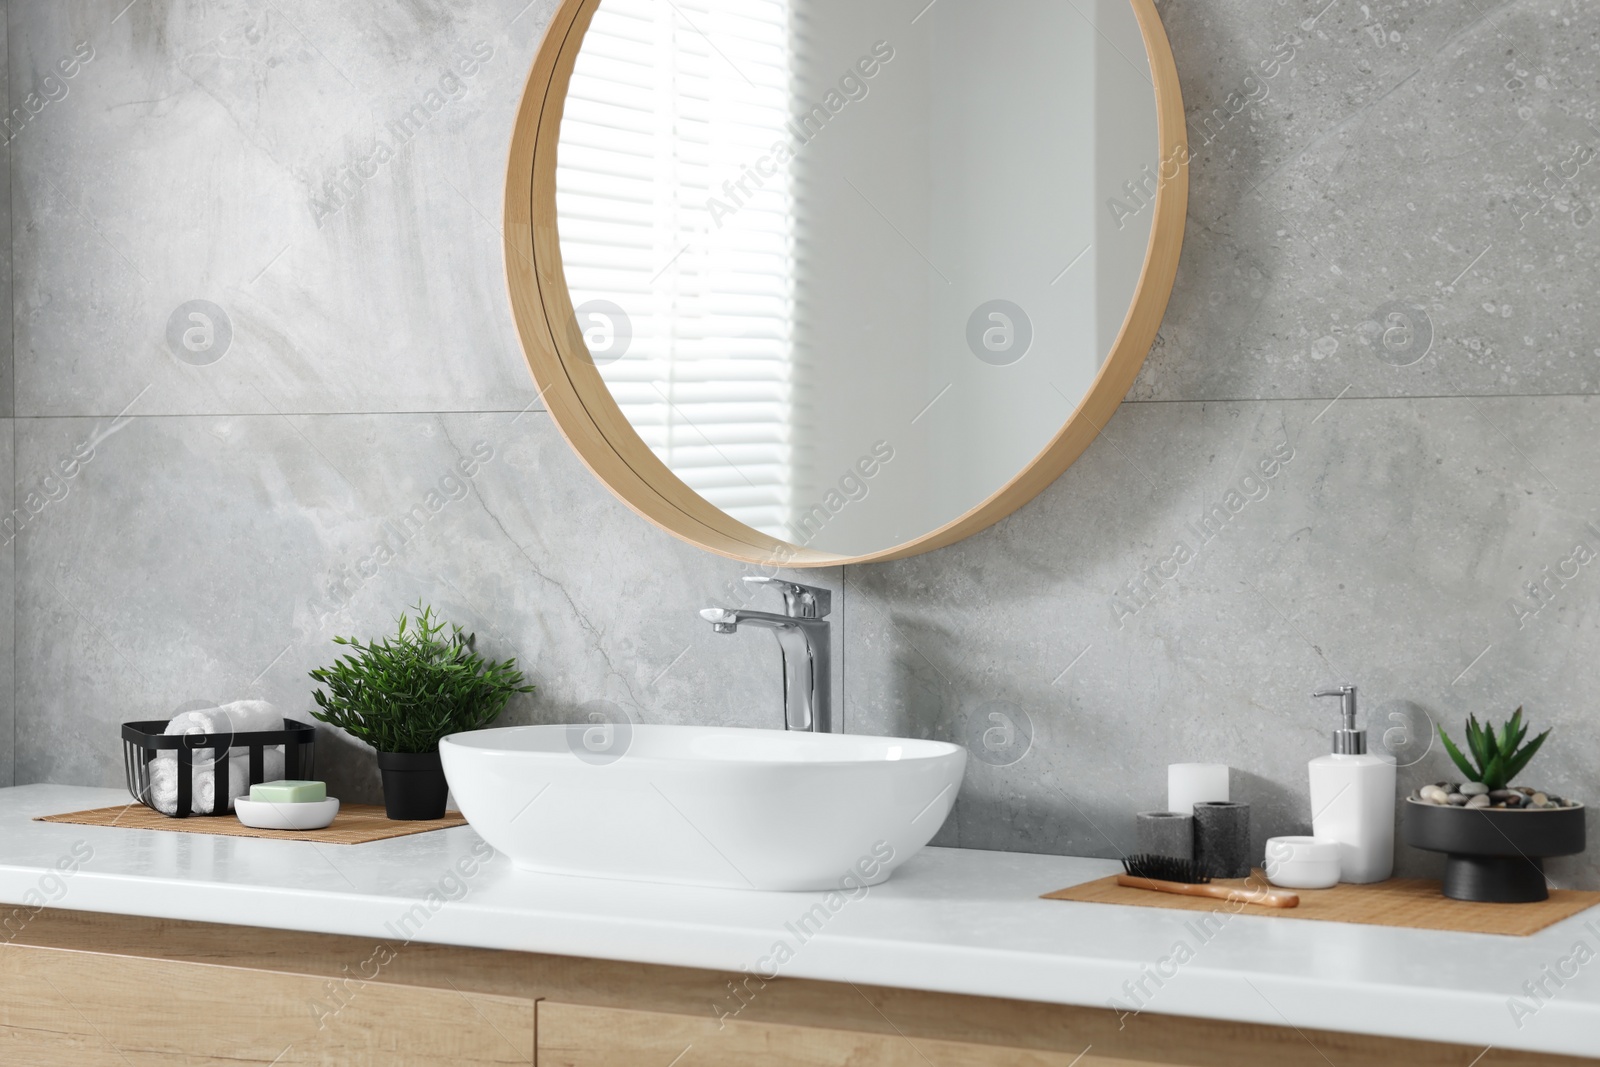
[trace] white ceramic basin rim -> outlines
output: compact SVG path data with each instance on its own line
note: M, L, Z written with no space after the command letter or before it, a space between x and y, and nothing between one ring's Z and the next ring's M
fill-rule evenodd
M728 728L623 724L513 727L453 735L440 744L444 768L457 804L478 833L521 868L549 873L764 890L852 889L881 882L932 838L951 810L964 772L966 750L940 741Z

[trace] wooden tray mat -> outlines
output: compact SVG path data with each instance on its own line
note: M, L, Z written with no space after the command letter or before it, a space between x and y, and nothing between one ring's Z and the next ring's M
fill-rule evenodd
M1368 885L1341 884L1326 890L1293 890L1300 896L1300 906L1286 909L1237 904L1215 899L1195 898L1118 886L1114 875L1043 895L1045 899L1114 904L1204 912L1226 910L1259 917L1331 921L1375 925L1514 936L1528 936L1600 903L1600 892L1551 889L1549 899L1539 903L1501 904L1458 901L1443 897L1437 880L1395 879ZM1259 870L1252 879L1216 879L1212 884L1258 888L1270 887Z
M167 816L137 802L125 805L38 817L35 821L244 837L340 844L357 844L465 825L466 821L459 812L449 811L443 819L424 821L392 821L387 818L383 806L343 803L333 822L324 829L296 831L259 829L246 826L233 816L193 816L181 819Z

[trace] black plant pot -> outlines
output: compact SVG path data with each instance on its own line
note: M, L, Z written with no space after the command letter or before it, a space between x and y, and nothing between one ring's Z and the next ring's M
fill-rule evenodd
M1475 809L1436 805L1408 798L1404 807L1403 834L1405 842L1414 847L1448 854L1442 889L1445 896L1466 901L1517 903L1542 901L1548 898L1543 858L1581 853L1586 847L1585 807L1542 809Z
M448 790L448 784L443 771L440 754L436 751L429 753L399 753L377 752L377 759L381 772L386 812L388 819L400 821L436 820L444 816Z

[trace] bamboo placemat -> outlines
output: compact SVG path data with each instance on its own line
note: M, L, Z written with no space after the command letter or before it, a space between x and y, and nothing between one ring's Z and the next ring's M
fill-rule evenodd
M426 821L390 821L381 805L341 804L339 813L328 827L317 830L287 831L246 827L234 816L193 816L181 819L166 816L140 803L131 803L127 805L37 817L35 821L244 837L340 844L357 844L465 825L466 821L459 812L449 811L443 819Z
M1516 936L1527 936L1600 903L1600 892L1552 889L1548 900L1536 903L1500 904L1459 901L1442 896L1437 880L1395 879L1368 885L1341 885L1322 890L1293 890L1301 897L1299 907L1285 909L1236 904L1217 899L1195 898L1118 886L1114 875L1047 894L1042 898L1204 912L1223 911L1267 918L1285 918ZM1251 879L1216 879L1211 884L1270 888L1259 870Z

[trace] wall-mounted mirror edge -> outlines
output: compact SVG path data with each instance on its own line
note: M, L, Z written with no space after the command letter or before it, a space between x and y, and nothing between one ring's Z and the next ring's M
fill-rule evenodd
M1176 274L1186 218L1190 159L1175 59L1153 0L1129 0L1143 37L1154 98L1160 171L1154 192L1150 235L1135 294L1111 349L1083 398L1052 439L1017 474L975 506L945 524L891 547L855 555L821 551L780 540L716 509L660 460L629 423L602 378L580 332L565 278L556 215L556 155L567 89L584 35L602 0L562 0L551 20L526 83L509 150L505 198L505 267L512 312L539 396L559 430L594 476L638 515L681 540L737 561L770 567L809 568L895 560L948 546L991 526L1023 506L1067 470L1105 428L1131 388L1156 337Z

